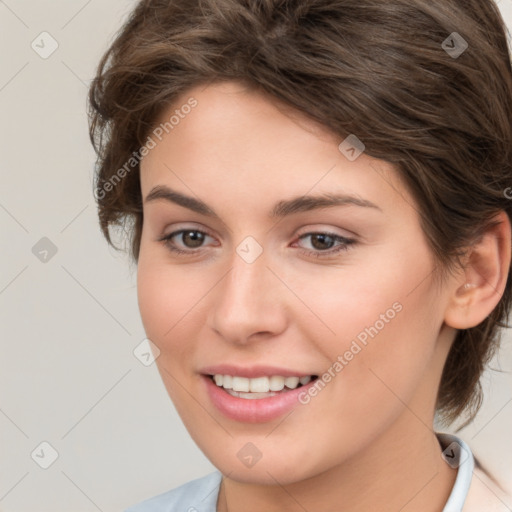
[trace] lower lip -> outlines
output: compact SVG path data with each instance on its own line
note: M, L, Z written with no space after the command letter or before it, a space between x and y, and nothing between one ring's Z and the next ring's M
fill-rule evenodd
M210 399L220 412L229 418L236 421L250 423L262 423L271 421L287 413L300 403L298 398L301 393L308 391L308 388L314 384L316 380L311 381L307 384L295 389L280 393L271 397L258 399L245 399L232 396L223 389L215 384L210 376L203 375L202 377L205 382Z

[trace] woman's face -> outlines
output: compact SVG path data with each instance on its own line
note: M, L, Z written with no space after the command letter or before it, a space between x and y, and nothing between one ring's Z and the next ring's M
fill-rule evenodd
M315 123L276 107L272 101L233 82L192 89L160 118L163 123L174 117L165 130L160 129L141 165L144 220L138 268L138 299L146 334L161 352L156 361L165 386L191 436L216 467L238 481L285 484L302 480L359 457L391 432L395 436L431 424L439 378L453 332L443 323L449 295L433 281L434 266L414 201L399 181L392 165L350 149L354 139L344 142Z

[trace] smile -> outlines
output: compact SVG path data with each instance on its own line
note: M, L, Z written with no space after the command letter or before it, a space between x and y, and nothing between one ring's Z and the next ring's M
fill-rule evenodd
M272 397L282 392L286 392L308 384L312 380L317 379L315 375L302 377L294 376L285 377L279 375L250 378L239 376L217 374L210 376L217 386L222 388L230 395L238 398L249 399L259 399Z
M245 376L239 375L235 368L231 367L231 372L228 367L220 368L202 373L202 379L205 385L205 391L212 405L224 416L236 422L253 423L263 423L275 420L285 415L298 406L302 407L299 397L302 393L307 392L308 388L315 385L318 375L306 375L294 376L290 371L287 376L279 375L279 369L259 371L255 368L251 370L240 370L240 373L245 372Z

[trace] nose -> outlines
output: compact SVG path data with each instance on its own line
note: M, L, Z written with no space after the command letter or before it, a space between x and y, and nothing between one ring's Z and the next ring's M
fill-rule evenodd
M248 263L235 252L231 262L231 267L214 289L211 298L212 305L208 317L208 325L223 339L234 344L245 344L253 342L257 339L269 339L285 330L287 321L286 292L290 293L282 282L268 266L264 253L253 262Z

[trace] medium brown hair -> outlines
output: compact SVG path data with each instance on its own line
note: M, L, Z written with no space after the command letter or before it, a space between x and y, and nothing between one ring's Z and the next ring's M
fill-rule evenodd
M108 226L128 226L133 261L138 261L143 215L139 175L140 152L160 116L176 99L197 85L230 80L242 82L275 98L321 123L342 139L353 133L366 145L365 154L392 163L417 203L422 226L436 260L443 270L453 268L463 253L492 223L494 215L503 210L512 218L512 202L504 191L512 187L512 71L505 24L493 0L145 0L138 3L101 60L89 92L90 137L98 156L95 187L101 230L113 246ZM481 405L482 393L479 378L499 344L499 327L506 327L512 300L510 268L506 289L497 307L480 325L458 332L445 365L438 395L437 410L446 421L452 421L465 411L471 419ZM468 46L459 56L448 51L456 42Z

